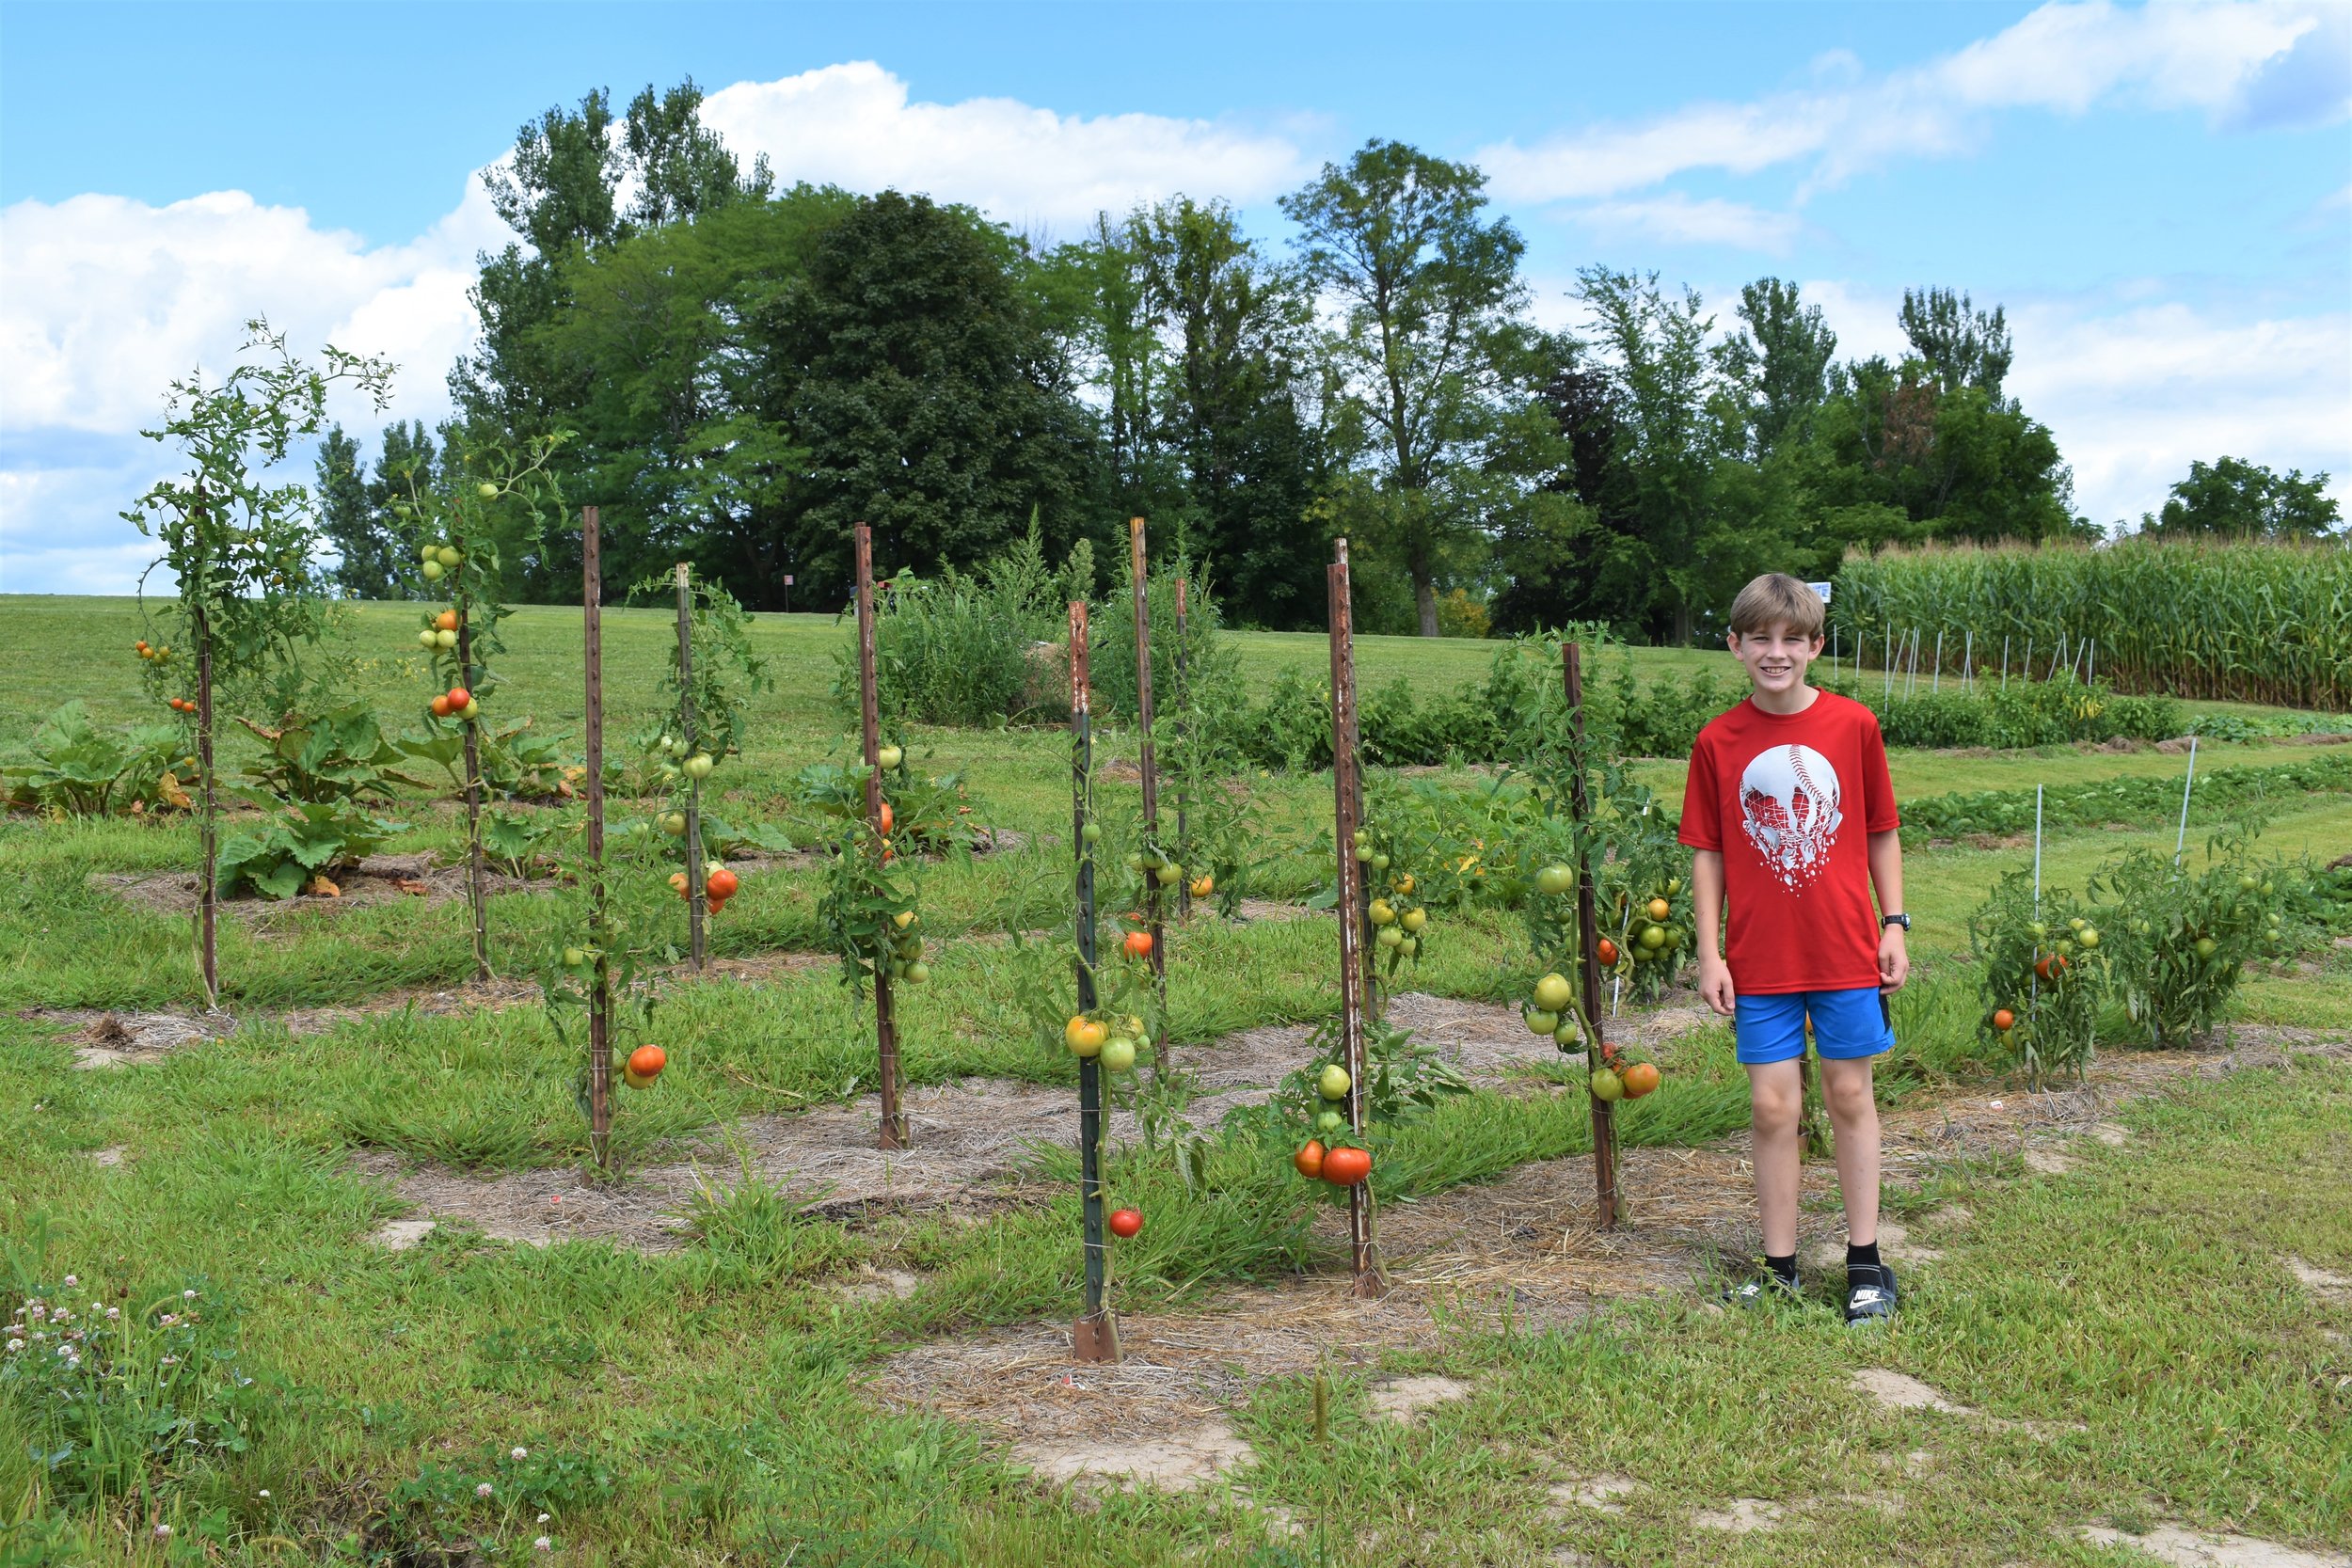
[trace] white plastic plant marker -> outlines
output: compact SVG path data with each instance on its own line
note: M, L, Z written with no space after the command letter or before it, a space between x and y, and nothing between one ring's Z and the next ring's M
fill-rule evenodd
M2175 864L2177 869L2181 865L2185 852L2185 830L2194 778L2194 767L2199 737L2192 733L2185 780L2184 796L2176 844Z

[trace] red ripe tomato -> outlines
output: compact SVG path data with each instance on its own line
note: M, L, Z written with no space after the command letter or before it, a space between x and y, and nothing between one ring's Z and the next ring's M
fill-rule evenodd
M1613 941L1603 937L1597 944L1597 952L1600 964L1604 967L1614 967L1619 958L1619 951Z
M1323 1180L1336 1186L1346 1188L1355 1186L1366 1180L1373 1165L1370 1152L1359 1148L1343 1146L1328 1149L1323 1157L1321 1171Z
M1301 1176L1310 1179L1318 1179L1322 1176L1326 1158L1326 1148L1320 1141L1311 1139L1294 1155L1294 1164Z
M2055 983L2069 966L2068 960L2060 955L2047 955L2038 960L2035 966L2036 974L2046 983Z
M1645 1061L1634 1063L1625 1068L1620 1075L1626 1100L1638 1099L1656 1089L1661 1082L1661 1072L1656 1064Z
M471 694L463 687L452 688L447 694L447 701L450 710L453 712L465 708L472 700Z
M447 718L452 710L448 695L437 695L430 704L432 714L437 718Z
M627 1070L640 1077L650 1079L659 1075L666 1066L666 1053L660 1046L647 1044L637 1048L627 1060Z
M881 803L879 813L879 823L882 833L886 836L893 832L895 818L891 805L885 800Z
M1152 951L1152 940L1150 931L1129 931L1123 938L1123 949L1131 958L1148 958Z
M1108 1227L1114 1235L1122 1239L1134 1238L1143 1227L1143 1217L1138 1211L1132 1209L1121 1209L1113 1212L1108 1218Z
M1992 1024L1996 1031L2007 1032L2013 1027L2015 1021L2013 1012L2007 1008L1999 1008L1992 1016Z
M735 895L739 884L738 875L731 870L723 868L710 873L706 880L706 891L710 900L717 904Z

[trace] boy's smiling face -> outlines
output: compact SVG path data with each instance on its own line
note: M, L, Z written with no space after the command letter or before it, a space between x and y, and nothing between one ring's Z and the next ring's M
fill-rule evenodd
M1804 688L1808 667L1823 649L1824 641L1820 636L1805 637L1785 623L1773 623L1751 634L1729 633L1727 640L1730 652L1746 669L1756 693L1769 703L1792 697Z

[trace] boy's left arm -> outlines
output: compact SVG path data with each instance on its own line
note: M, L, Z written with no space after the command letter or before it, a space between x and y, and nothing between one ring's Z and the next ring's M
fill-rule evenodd
M1867 834L1867 860L1880 911L1890 913L1904 911L1901 859L1899 831L1890 830ZM1906 982L1909 965L1905 929L1899 926L1883 927L1877 954L1883 994L1900 990Z

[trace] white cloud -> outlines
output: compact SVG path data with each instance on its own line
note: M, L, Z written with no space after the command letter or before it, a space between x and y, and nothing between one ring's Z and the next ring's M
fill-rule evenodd
M2124 9L2095 0L2090 4L2046 4L2004 31L1927 65L1837 90L1785 92L1744 103L1694 104L1640 125L1596 127L1526 147L1506 140L1476 154L1501 198L1518 202L1585 199L1645 189L1690 170L1750 174L1785 164L1809 164L1813 182L1831 181L1898 156L1940 156L1973 145L1989 112L2029 107L2075 116L2109 100L2165 109L2196 109L2224 121L2262 119L2272 90L2295 98L2297 115L2345 112L2330 62L2343 47L2344 15L2320 4L2158 5ZM1852 68L1834 54L1820 75L1842 75Z
M1576 209L1567 214L1603 233L1678 245L1715 245L1773 254L1786 253L1799 232L1801 221L1794 215L1717 198L1695 199L1677 191L1654 199L1605 201Z
M703 115L744 161L764 150L783 181L833 182L859 191L894 187L978 206L1003 221L1077 227L1101 211L1122 212L1138 201L1183 193L1246 203L1265 199L1301 182L1312 167L1286 135L1214 121L1142 114L1067 116L1004 98L974 98L951 104L912 101L906 82L873 62L850 62L771 82L738 84L709 95Z

